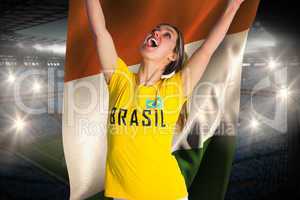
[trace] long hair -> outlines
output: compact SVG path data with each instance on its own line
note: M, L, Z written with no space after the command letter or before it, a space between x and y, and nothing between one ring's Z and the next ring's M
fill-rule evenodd
M175 45L174 51L177 55L177 59L175 61L171 61L166 67L165 70L162 75L168 75L174 72L178 72L178 71L182 70L183 67L185 62L187 59L187 55L185 54L184 45L184 40L183 35L179 29L177 27L167 23L162 23L158 26L165 25L172 27L177 33L178 37L176 43L176 47ZM176 126L175 132L181 132L183 129L186 123L188 114L187 104L185 101L184 105L183 105L177 121Z
M162 23L158 25L160 26L164 25L172 27L177 33L178 37L177 38L176 45L174 49L174 51L177 55L177 59L175 61L171 61L166 67L165 70L162 75L166 75L170 74L175 71L176 72L177 72L182 69L185 57L184 44L183 34L181 32L177 27L167 23Z

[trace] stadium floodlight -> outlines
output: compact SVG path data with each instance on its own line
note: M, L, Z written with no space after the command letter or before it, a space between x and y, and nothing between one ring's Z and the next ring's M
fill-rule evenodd
M41 91L42 87L40 83L36 81L35 81L32 87L33 92L35 93L39 93Z
M43 51L44 49L44 47L43 46L39 44L34 44L36 45L32 45L34 46L32 47L38 51Z
M38 51L48 52L52 52L56 54L64 54L66 49L66 46L64 45L60 45L56 44L52 45L46 45L37 44L33 45L33 48L37 50Z
M268 66L271 70L275 69L278 65L280 63L275 62L277 61L271 60L270 60L268 64Z
M250 123L251 128L253 129L257 129L259 125L259 123L256 119L252 119Z
M287 87L283 87L279 89L277 93L279 95L277 96L283 99L287 99L289 97L290 93L289 89Z
M17 131L21 131L25 128L26 124L25 120L18 117L16 117L18 118L14 120L14 127Z
M251 63L243 63L242 65L243 67L247 67L251 66Z
M64 45L60 45L57 44L49 46L50 49L52 49L53 53L60 54L65 54L66 48L66 46Z
M9 83L14 83L14 82L16 78L14 74L10 73L9 74L7 80Z

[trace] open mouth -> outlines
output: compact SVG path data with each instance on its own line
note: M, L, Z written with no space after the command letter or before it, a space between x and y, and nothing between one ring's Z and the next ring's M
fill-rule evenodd
M157 48L159 46L159 42L157 41L155 37L151 36L147 39L146 43L147 47Z

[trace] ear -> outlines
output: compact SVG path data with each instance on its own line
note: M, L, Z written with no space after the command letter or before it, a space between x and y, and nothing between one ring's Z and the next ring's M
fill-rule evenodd
M171 55L170 53L170 56L168 58L169 61L175 61L177 58L177 54L174 52L173 51Z

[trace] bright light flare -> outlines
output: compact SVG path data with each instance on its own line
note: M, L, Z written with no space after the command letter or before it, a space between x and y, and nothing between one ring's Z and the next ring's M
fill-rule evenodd
M35 81L33 84L32 89L34 93L39 93L41 91L42 87L42 86L39 82Z
M268 64L269 69L273 70L274 69L280 64L273 60L270 60Z
M15 75L11 73L9 73L7 80L9 83L14 83L16 79Z
M17 131L21 131L25 128L26 124L25 120L18 117L18 118L14 120L14 127Z
M277 93L278 97L283 98L281 99L286 99L290 96L290 92L288 88L283 88L285 87L281 88L280 88Z
M250 123L251 128L253 129L257 129L259 127L259 123L256 119L252 119Z

